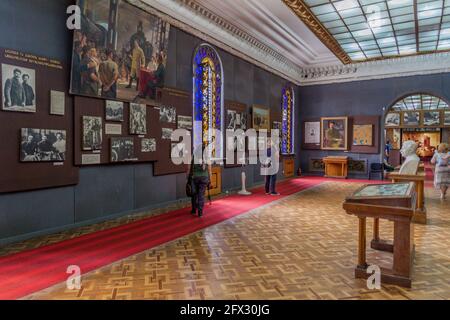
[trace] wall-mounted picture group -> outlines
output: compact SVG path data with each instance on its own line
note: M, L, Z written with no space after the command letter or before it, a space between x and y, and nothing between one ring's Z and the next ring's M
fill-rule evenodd
M422 111L409 111L391 112L386 115L385 122L385 127L429 127L450 126L450 111L428 110L424 110Z
M2 64L2 79L3 97L2 106L4 111L29 112L36 112L36 81L35 70L6 64Z

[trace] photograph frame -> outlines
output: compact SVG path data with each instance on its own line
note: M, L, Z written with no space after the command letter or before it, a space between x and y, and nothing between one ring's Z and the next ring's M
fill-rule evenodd
M256 130L266 130L269 132L271 128L271 120L270 109L271 108L260 105L256 105L256 104L252 106L252 128ZM261 125L261 121L258 121L259 116L260 114L264 121L264 124ZM259 122L259 124L256 123Z
M418 127L422 125L423 123L423 119L422 115L424 115L419 111L403 111L402 114L402 126L405 127ZM413 112L416 116L416 122L411 122L410 124L409 120L406 120L409 114L413 114Z
M348 140L348 124L349 122L348 117L344 116L340 116L342 117L321 117L321 149L324 150L329 150L344 151L348 150L349 145ZM324 140L325 140L326 134L324 134L325 126L326 122L327 126L332 122L341 122L338 127L342 124L344 132L343 133L343 137L340 139L343 140L343 146L341 147L333 147L327 146Z
M37 88L36 69L5 63L1 63L1 99L1 106L3 111L27 113L37 113L37 94L38 96ZM14 83L16 83L15 87L20 86L20 95L16 89L14 94ZM25 81L24 78L26 74L28 76L26 90L24 85ZM10 107L6 105L10 103ZM30 98L33 103L30 103ZM8 95L6 91L9 91Z
M384 122L384 126L387 127L391 128L392 127L400 127L402 123L402 114L399 112L393 112L391 111L386 114ZM399 121L394 121L394 120L398 120Z
M352 129L353 129L352 134L352 144L353 146L357 146L370 147L374 145L374 126L375 125L367 123L369 124L353 124ZM363 143L361 139L359 139L359 143L355 140L360 137L356 137L356 132L358 132L354 130L358 129L358 128L363 131L367 131L367 135L370 131L370 138L367 138L367 143Z
M148 131L147 124L147 104L130 103L129 108L129 130L131 135L146 135ZM138 115L143 115L139 119Z

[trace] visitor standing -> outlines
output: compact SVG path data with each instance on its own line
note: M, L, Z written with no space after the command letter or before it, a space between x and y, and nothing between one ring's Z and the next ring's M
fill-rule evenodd
M442 142L438 147L430 163L435 165L434 186L438 189L440 189L441 195L441 199L445 199L448 188L450 184L450 157L448 145Z

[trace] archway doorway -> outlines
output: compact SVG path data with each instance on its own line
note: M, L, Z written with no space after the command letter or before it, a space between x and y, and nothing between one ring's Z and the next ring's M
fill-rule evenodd
M390 143L392 147L388 161L393 166L398 166L401 162L400 150L404 141L411 140L415 141L420 145L417 152L423 161L429 160L432 156L437 145L442 142L450 142L450 110L449 103L440 97L425 93L416 93L404 96L395 102L387 111L385 117L385 141Z

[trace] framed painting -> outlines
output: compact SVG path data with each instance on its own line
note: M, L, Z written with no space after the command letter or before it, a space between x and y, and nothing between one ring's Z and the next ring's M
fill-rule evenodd
M321 149L326 150L348 150L348 117L325 117L321 119Z
M400 148L401 140L401 130L396 128L390 128L386 129L386 141L389 141L392 146L392 149L397 150L401 149Z
M400 113L391 112L386 115L385 122L385 127L396 127L400 126Z
M372 146L373 144L373 125L371 124L365 124L363 125L354 125L353 128L353 145L356 146Z
M254 105L252 109L252 121L253 129L257 130L264 129L268 131L270 130L270 109L262 106L256 105Z
M438 111L424 111L423 114L423 125L426 126L439 126L441 122L440 119L440 112Z
M444 114L444 125L446 126L450 126L450 111L445 111Z
M403 125L406 126L419 126L420 124L420 112L410 111L403 113Z

